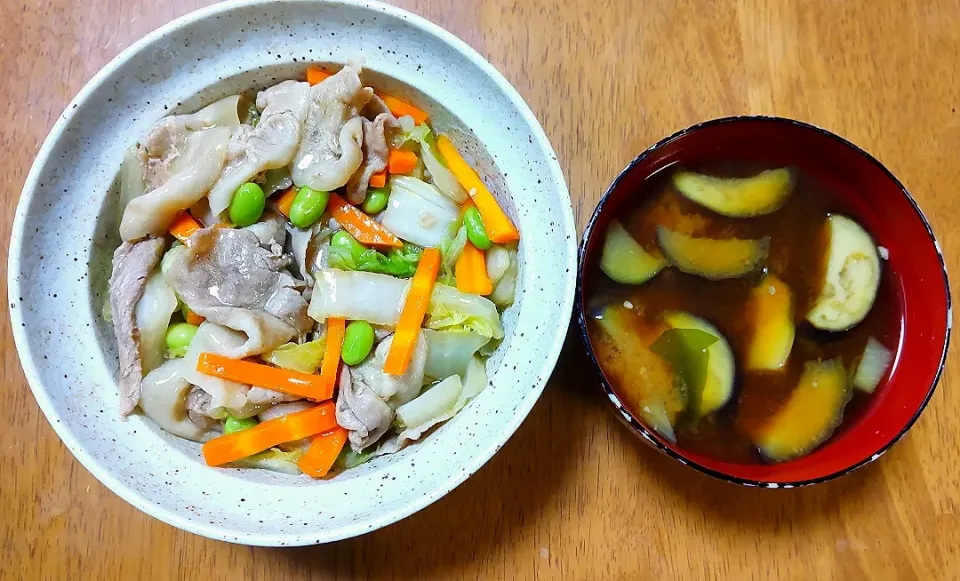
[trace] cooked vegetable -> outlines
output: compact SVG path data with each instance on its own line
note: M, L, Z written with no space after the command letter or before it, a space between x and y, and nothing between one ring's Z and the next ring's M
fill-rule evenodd
M454 273L455 265L468 241L465 225L457 226L456 232L451 236L445 236L441 241L439 246L442 258L441 268L441 272L438 276L438 282L450 286L455 286L456 282Z
M345 319L332 317L327 319L326 340L326 349L321 366L320 377L323 385L332 391L336 383L342 347L345 331Z
M324 357L325 349L325 339L321 338L301 344L288 343L262 355L262 359L266 362L279 367L309 374L315 373L320 366Z
M350 270L381 273L404 278L408 278L414 275L423 249L406 243L401 249L391 249L383 254L374 249L365 247L361 244L346 231L338 231L333 235L327 261L331 267L343 270Z
M325 269L318 274L308 311L309 316L318 321L322 321L330 317L337 317L354 320L365 320L373 324L395 327L399 320L402 302L410 281L378 273L345 271L336 269Z
M665 439L675 443L674 425L686 406L687 399L683 384L678 378L669 363L650 349L651 344L669 327L658 324L652 324L636 313L620 305L606 307L595 319L602 332L600 339L594 345L596 355L604 371L613 381L617 393L634 413L639 413L642 420Z
M374 447L369 447L359 452L354 451L351 446L344 446L335 464L339 469L351 469L361 465L368 461L373 457Z
M234 194L228 211L231 222L240 227L250 226L259 220L263 212L265 205L265 195L263 189L257 184L252 182L248 182L239 187Z
M852 394L841 359L821 362L808 362L798 384L787 401L756 435L755 441L764 457L774 462L783 462L807 454L828 438L842 421L843 411Z
M332 215L342 227L352 234L357 240L366 245L395 247L400 248L404 244L383 226L372 218L348 203L335 193L330 193L329 205Z
M475 332L463 330L443 331L435 331L431 329L424 329L423 333L428 345L426 362L424 371L426 376L433 379L441 379L454 375L463 375L466 371L468 365L478 350L489 342L491 338Z
M769 371L783 369L791 352L795 335L794 312L794 300L792 290L779 278L770 272L751 292L746 307L746 313L752 326L752 333L749 340L745 365L746 370L765 370Z
M404 140L413 140L419 142L421 154L421 159L433 182L441 192L456 203L461 204L468 199L468 195L452 172L447 167L442 157L438 154L435 138L428 125L423 124L410 129Z
M276 206L278 211L285 217L289 218L290 213L293 203L297 196L298 192L298 188L290 186L276 200Z
M481 214L488 235L491 241L501 244L519 240L519 233L493 196L480 179L476 172L461 156L450 140L446 136L440 135L437 140L437 147L451 172L455 175L462 186L469 194Z
M730 399L733 391L735 370L733 353L729 344L720 332L712 325L704 320L687 313L673 312L663 316L666 322L676 334L673 338L674 345L661 344L662 348L671 349L680 356L673 359L675 373L685 382L690 412L695 420L710 414L723 407ZM667 333L664 333L652 347L655 352L660 353L657 347Z
M341 353L343 362L348 365L357 365L363 361L369 354L374 344L375 336L373 327L367 321L352 321L346 326Z
M792 192L796 178L795 174L791 169L783 168L761 172L755 176L747 178L720 178L681 170L673 174L673 182L678 191L691 200L722 215L733 217L748 217L769 214L780 208Z
M184 303L182 306L182 311L184 318L187 323L196 326L198 326L204 322L205 318L197 314L190 310L188 306Z
M179 358L185 355L190 344L198 329L198 326L187 323L176 323L169 326L166 331L165 340L167 351L167 358Z
M861 358L856 368L853 380L853 386L866 393L873 393L885 375L893 359L893 353L875 338L871 336L868 340Z
M313 437L310 446L299 459L297 464L302 472L312 477L317 478L325 476L332 467L337 459L347 439L347 431L339 426L332 430Z
M386 186L387 180L387 174L386 170L372 174L368 185L373 188L382 188Z
M684 272L715 280L740 277L754 270L767 255L769 247L769 237L756 240L697 238L659 227L657 231L659 245L671 263Z
M876 246L868 233L856 222L842 215L831 215L824 224L824 237L828 242L826 265L822 288L814 305L807 314L806 319L817 328L830 331L843 331L856 325L864 319L876 300L880 279L880 262Z
M458 399L463 389L462 381L458 375L453 375L431 387L414 399L401 406L397 410L397 417L403 426L419 426L433 417L441 415L451 410Z
M477 294L483 296L489 295L493 290L493 286L488 276L485 259L483 251L476 248L472 243L468 243L464 248L455 266L456 285L458 290L465 293Z
M463 220L467 235L471 243L479 250L488 250L492 245L484 226L479 211L475 206L471 205L464 211Z
M166 252L161 260L161 272L165 275L173 263L181 253L187 251L187 247L177 239Z
M138 155L136 146L131 146L125 152L120 172L121 181L120 190L120 196L118 204L118 216L122 219L123 212L130 201L146 192L146 186Z
M650 279L662 270L669 263L661 256L656 256L645 251L626 230L619 221L613 220L608 227L605 238L601 256L600 267L606 275L615 281L627 284L642 284Z
M223 434L231 434L254 427L259 424L258 420L253 417L239 419L229 415L224 421L223 430Z
M429 329L450 331L457 330L471 331L496 340L504 337L499 314L495 305L489 300L483 297L472 294L463 293L453 287L437 283L434 287L427 313L427 318L424 326Z
M387 207L380 216L381 224L400 238L423 247L435 247L439 245L459 217L459 208L432 185L409 176L393 176L390 180L391 195Z
M178 305L178 300L175 294L166 281L162 271L158 269L149 275L142 295L134 309L137 328L139 329L142 372L146 374L160 366L164 362L166 350L166 335L170 320Z
M262 190L267 198L273 196L276 192L285 191L292 186L292 179L289 171L286 166L281 168L267 170L263 175Z
M305 186L300 188L294 199L289 211L289 220L295 226L302 229L307 229L313 226L320 218L326 209L330 197L330 193L316 190Z
M372 188L368 190L366 197L362 205L363 211L370 215L374 215L383 211L387 206L389 199L389 190L382 186Z
M306 75L307 81L311 86L318 84L331 76L331 74L316 66L308 67Z
M220 466L263 451L280 444L308 437L337 427L333 402L327 402L305 411L287 415L273 420L267 421L248 429L215 438L205 443L202 450L206 464L213 466Z
M518 251L514 248L506 248L495 245L487 254L488 273L492 280L496 279L492 293L488 297L497 307L505 307L510 305L514 302L519 271ZM507 264L501 269L499 277L491 274L493 268L500 269L501 265L496 263L505 260Z
M440 252L433 247L424 250L415 275L411 281L397 327L383 368L384 372L394 375L401 375L405 373L414 347L420 333L421 325L431 300L434 284L440 266Z
M333 385L329 384L320 376L270 366L243 360L231 359L222 355L206 352L200 355L196 368L198 372L227 380L265 388L318 401L325 401L333 397Z
M394 150L389 150L388 159L388 166L387 171L391 174L408 174L414 171L417 166L419 160L417 156L414 152L405 150Z
M169 229L170 233L183 243L186 244L193 233L203 228L188 212L181 212L175 219Z
M381 98L395 117L411 116L418 125L424 123L429 118L428 114L414 106L404 101L391 96L381 95Z
M304 451L300 448L289 451L284 451L278 448L272 448L267 450L235 461L228 464L229 467L240 468L262 469L286 474L297 475L302 473L297 463Z

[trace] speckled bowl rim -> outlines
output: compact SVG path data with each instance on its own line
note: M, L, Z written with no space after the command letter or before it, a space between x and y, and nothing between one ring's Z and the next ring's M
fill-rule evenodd
M952 330L952 298L949 279L942 249L930 223L914 198L898 178L882 163L868 152L842 136L816 125L784 117L760 115L744 115L717 118L692 125L664 138L637 155L616 177L600 199L585 229L578 251L578 268L576 284L575 312L581 340L599 380L601 389L620 420L633 434L643 438L646 443L680 463L719 480L747 487L775 489L799 488L827 482L849 474L860 468L877 460L903 437L911 429L932 399L944 371ZM682 451L676 451L660 442L660 437L646 427L624 406L603 373L589 337L582 293L587 243L594 234L598 220L613 193L633 168L668 144L690 133L718 125L753 121L760 121L793 125L817 132L850 148L881 170L906 198L925 228L940 263L940 272L946 295L946 332L936 372L919 407L902 428L885 444L871 454L850 466L820 477L800 481L755 480L742 478L707 467L691 459Z
M12 306L20 294L19 279L9 276L10 272L19 272L27 209L37 190L39 175L79 106L133 56L182 27L240 8L285 3L324 3L364 9L402 19L425 34L441 41L474 64L497 85L527 124L539 148L546 153L549 174L561 198L567 200L561 227L569 233L566 272L563 287L562 302L551 345L537 375L540 379L531 389L532 393L516 408L511 419L485 450L478 453L459 471L428 493L391 512L381 515L362 526L358 524L342 527L334 533L317 536L286 534L265 535L254 532L238 532L228 535L221 529L185 519L158 504L153 503L124 484L92 456L62 421L39 378L36 364L30 352L20 309L9 309L14 340L24 373L35 398L48 422L69 450L94 477L127 502L143 512L171 526L212 539L257 546L299 546L331 542L357 536L387 526L421 510L443 497L480 469L512 436L537 402L560 355L572 315L577 267L576 228L566 182L554 150L541 125L519 93L493 65L462 40L424 18L400 8L374 0L237 0L219 3L186 14L158 28L124 50L93 76L66 106L40 148L23 187L12 226L8 258L8 294Z

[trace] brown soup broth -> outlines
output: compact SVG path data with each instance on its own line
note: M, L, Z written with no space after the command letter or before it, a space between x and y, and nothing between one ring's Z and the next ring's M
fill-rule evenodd
M797 384L806 361L840 358L849 372L858 361L870 335L896 354L899 342L902 317L895 279L881 259L882 275L877 300L865 319L850 330L837 333L818 331L803 318L818 296L825 267L827 241L822 239L822 224L829 214L840 213L857 220L857 216L841 197L842 192L829 192L815 178L800 171L792 194L780 209L768 215L752 218L729 218L717 215L678 194L669 181L673 168L667 168L647 180L617 218L645 249L657 252L656 227L662 225L687 234L717 238L770 238L770 251L761 268L742 278L712 281L668 267L643 285L622 285L611 280L595 265L590 265L587 309L621 303L643 306L644 313L683 310L711 322L731 344L737 364L733 398L721 409L693 426L686 421L675 427L679 448L732 463L764 463L749 435L775 414ZM749 293L768 269L774 272L793 290L795 301L796 340L784 372L744 372L741 364L752 329L744 309ZM692 170L721 177L747 177L770 167L744 163L725 163L688 167ZM864 414L871 399L882 395L883 383L872 396L854 389L854 397L844 410L844 420L835 435ZM592 320L588 326L594 345L602 332Z

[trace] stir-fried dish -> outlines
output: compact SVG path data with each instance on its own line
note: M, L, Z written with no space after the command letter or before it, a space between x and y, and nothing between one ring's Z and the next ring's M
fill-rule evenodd
M686 450L728 463L786 462L812 452L846 422L863 413L888 374L899 340L900 321L895 280L881 268L882 252L839 195L796 168L770 168L737 162L705 166L696 172L671 168L643 184L647 195L607 226L601 257L591 281L589 333L597 359L624 405L662 438Z
M121 170L121 244L114 255L107 316L113 322L119 350L120 412L125 416L138 409L168 433L200 442L208 465L264 468L319 477L398 450L456 414L488 384L484 361L503 338L500 312L513 302L518 276L518 230L449 137L433 132L427 112L362 84L359 67L347 65L333 75L311 66L306 81L287 80L255 94L227 97L195 113L164 118L126 154Z

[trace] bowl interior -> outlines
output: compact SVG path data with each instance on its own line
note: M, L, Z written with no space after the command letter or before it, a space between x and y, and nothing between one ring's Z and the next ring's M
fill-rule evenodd
M350 537L388 524L433 502L473 473L510 437L537 399L560 351L572 307L575 266L575 231L568 193L553 150L528 108L500 74L462 42L420 18L383 4L345 0L337 2L245 2L214 6L167 25L122 54L93 79L66 109L42 148L28 179L17 211L9 259L11 319L24 370L41 407L64 442L92 473L126 500L157 518L189 531L234 542L269 545L309 544ZM504 315L506 339L488 363L489 386L455 418L420 443L327 481L260 471L212 469L204 465L197 445L168 435L138 415L120 422L116 409L116 348L111 329L100 316L117 236L117 175L123 152L167 113L193 111L226 95L261 88L288 78L303 78L307 63L342 64L364 58L366 83L424 106L438 129L451 133L522 231L520 282L516 304ZM532 254L544 257L542 261L524 260Z
M661 449L709 473L743 482L769 485L813 483L843 473L877 457L910 427L932 394L939 376L948 341L950 320L947 280L940 249L927 222L903 186L877 161L845 140L818 128L784 119L766 118L730 118L695 126L667 139L641 154L616 180L599 205L587 229L581 251L581 267L578 300L581 329L590 354L596 363L586 330L583 306L590 295L592 281L600 274L597 265L607 223L644 192L643 183L672 164L693 165L737 161L775 166L793 165L840 197L853 215L889 253L882 276L888 277L903 315L899 348L887 380L864 408L822 447L801 459L774 465L749 465L724 462L679 448L643 427L620 403L609 381L604 376L603 385L628 423Z

